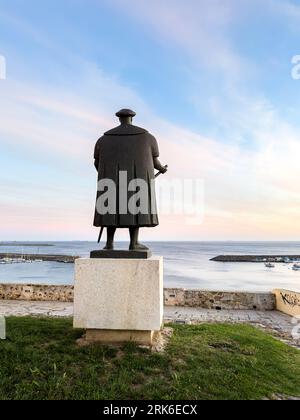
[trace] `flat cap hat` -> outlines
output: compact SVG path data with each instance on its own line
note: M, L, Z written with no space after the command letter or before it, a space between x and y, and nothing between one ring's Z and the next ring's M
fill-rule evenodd
M136 115L137 114L133 111L129 109L124 109L120 110L120 111L116 113L116 116L120 118L121 117L135 117Z

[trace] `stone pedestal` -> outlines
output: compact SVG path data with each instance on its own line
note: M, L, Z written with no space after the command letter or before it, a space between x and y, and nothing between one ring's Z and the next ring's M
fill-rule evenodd
M133 341L139 344L152 345L153 333L160 330L163 322L163 257L153 257L147 260L135 259L78 259L75 263L74 317L74 328L86 329L86 341L90 342L115 343L121 343L127 341Z

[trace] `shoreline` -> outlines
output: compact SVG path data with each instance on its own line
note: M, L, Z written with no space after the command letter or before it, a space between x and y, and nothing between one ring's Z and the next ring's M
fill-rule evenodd
M256 263L263 263L267 262L280 263L291 263L300 261L300 255L220 255L210 259L209 261L218 262L243 262L247 263L251 262ZM38 254L16 253L0 253L0 260L5 258L14 259L23 258L33 260L52 261L57 262L70 263L74 263L76 259L80 258L80 256L65 255L47 254Z
M0 245L0 247L12 247L16 246L21 247L51 247L55 246L55 245L47 243L28 243L10 242L1 242Z

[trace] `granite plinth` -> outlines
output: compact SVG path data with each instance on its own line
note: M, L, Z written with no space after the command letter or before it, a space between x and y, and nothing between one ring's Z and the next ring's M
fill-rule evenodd
M93 250L95 251L91 251L90 256L91 259L148 259L152 257L152 254L150 250Z
M87 330L86 338L96 337L97 340L91 339L91 341L108 342L114 342L133 341L138 343L145 342L149 343L152 339L152 332L160 331L163 321L163 257L153 257L148 259L76 259L75 268L74 311L74 327Z

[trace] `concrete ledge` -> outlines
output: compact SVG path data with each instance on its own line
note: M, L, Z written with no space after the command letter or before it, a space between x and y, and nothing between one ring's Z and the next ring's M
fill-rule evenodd
M276 298L276 309L279 311L291 316L299 316L300 314L300 293L282 289L276 289L273 293L275 294Z
M213 291L191 290L176 288L166 288L164 291L164 300L166 306L197 307L207 309L236 310L253 310L268 311L276 309L276 298L275 293L231 292ZM44 301L63 302L73 302L74 298L74 287L70 285L63 286L57 285L40 285L4 284L0 284L0 300Z

